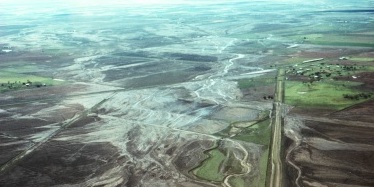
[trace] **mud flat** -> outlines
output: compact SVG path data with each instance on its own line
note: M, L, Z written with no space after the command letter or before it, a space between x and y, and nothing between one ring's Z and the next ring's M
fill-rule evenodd
M13 167L10 173L1 174L1 184L9 186L49 186L65 184L88 185L126 185L131 186L156 184L166 186L173 186L177 184L184 186L217 186L213 183L201 181L188 172L197 167L209 157L203 152L210 149L219 141L221 145L220 149L233 156L224 162L232 162L231 159L240 161L247 166L257 163L260 155L258 145L243 142L239 143L230 140L219 140L218 137L160 126L144 124L108 115L106 111L99 107L93 111L96 115L90 114L72 123L69 127L51 139L36 150L25 159ZM258 170L250 170L246 168L236 172L242 173L243 180L253 180L259 175ZM249 149L252 156L248 156L247 150ZM244 167L238 164L239 168ZM224 170L232 170L228 168Z
M208 73L208 79L190 81L177 84L162 83L166 85L153 84L152 88L124 89L116 86L77 82L51 86L43 88L29 88L4 92L1 107L2 142L1 147L4 152L1 154L2 170L0 177L0 184L7 186L33 186L86 185L90 186L103 185L149 186L155 184L163 186L220 186L224 184L242 186L249 183L254 185L264 183L266 168L268 128L269 122L259 124L248 129L247 123L257 123L268 118L271 103L245 99L241 100L241 91L235 82L224 76L230 76L230 63L221 67L222 71ZM228 134L220 135L214 134L235 126L241 128L244 133L236 132L243 137L231 139ZM204 175L206 170L213 171L208 176ZM261 138L261 134L266 134L265 138Z

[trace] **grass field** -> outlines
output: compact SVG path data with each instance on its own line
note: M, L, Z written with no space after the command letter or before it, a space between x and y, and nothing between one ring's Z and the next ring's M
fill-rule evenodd
M50 84L55 82L52 78L46 77L42 77L28 74L18 73L6 71L1 71L0 69L0 82L2 83L13 82L17 81L25 82L28 80L36 82L43 82L48 83Z
M215 134L215 135L223 137L228 137L232 135L230 132L231 132L232 128L239 128L240 132L231 137L231 138L243 141L250 142L263 145L268 145L270 141L271 128L270 119L268 118L269 114L269 111L262 111L259 115L256 121L244 122L233 122L230 126L223 130ZM247 125L242 125L244 124L249 124Z
M241 177L231 177L228 182L229 182L231 186L236 187L258 186L265 186L266 180L267 170L268 158L269 150L267 147L261 154L259 161L260 162L258 167L259 171L259 175L250 182L250 184L246 183Z
M253 87L264 86L272 84L274 84L275 80L276 79L269 78L265 78L260 80L248 79L242 79L238 80L238 87L241 89L251 88Z
M346 35L340 34L342 35L324 34L307 34L305 35L301 35L293 36L290 38L298 40L303 40L304 42L318 45L322 45L343 46L351 46L370 47L374 47L374 41L371 36L363 35L346 34Z
M201 166L192 171L198 177L205 180L218 182L222 182L225 176L225 175L220 172L220 167L221 165L224 161L226 157L219 149L214 149L208 152L209 156L209 158L203 162Z
M298 81L287 81L285 87L285 103L291 105L301 107L327 108L340 110L346 107L363 101L361 100L351 100L343 98L343 94L356 94L361 93L353 89L350 87L360 85L361 83L354 82L340 81L326 81L322 82L314 83L309 86Z
M311 60L314 58L300 57L293 57L295 58L291 58L285 59L286 60L282 61L282 65L283 63L288 65L290 64L292 65L296 64L301 63L304 61Z
M241 164L241 161L237 159L235 155L230 151L228 150L229 151L225 154L226 156L225 162L223 164L224 168L224 172L226 173L235 174L239 174L245 172L244 170L243 172L243 168Z
M352 57L350 58L349 59L349 60L357 62L374 62L374 58L366 57L367 58L363 57Z
M266 37L268 35L259 33L247 32L249 33L242 33L232 34L228 36L232 38L243 39L257 39Z
M231 138L243 141L250 142L263 145L269 145L271 133L270 123L270 119L269 119L262 121L250 127L245 128L242 132Z
M267 173L267 169L269 157L269 149L267 148L262 154L260 158L260 164L259 168L260 174L257 184L259 185L257 186L265 186Z
M51 78L32 75L28 74L11 72L9 71L4 71L0 70L0 84L3 86L0 86L0 92L4 92L6 91L19 89L26 88L26 86L22 84L27 82L29 81L35 84L36 83L41 85L44 84L47 86L58 85L63 84L63 82L61 81L56 81ZM11 88L8 87L11 85Z
M231 186L236 187L247 187L247 185L243 179L239 177L232 177L231 179L230 177L229 183Z
M2 68L1 67L1 71L9 72L20 73L38 72L43 71L39 69L38 68L38 67L34 65L19 65L17 66L9 66Z
M248 78L240 79L238 81L238 87L241 89L251 88L255 87L271 85L271 84L275 84L275 78L273 76L265 75L264 76L260 76L252 78Z

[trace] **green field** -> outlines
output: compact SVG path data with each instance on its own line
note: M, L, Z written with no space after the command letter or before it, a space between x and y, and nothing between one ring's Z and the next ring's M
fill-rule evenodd
M263 34L259 33L247 32L249 33L238 33L229 35L229 37L233 38L242 39L258 39L263 38L267 36L267 34Z
M268 117L269 115L269 111L265 111L259 114L258 121L251 123L252 125L246 127L242 127L240 132L230 138L243 141L264 145L265 150L261 153L259 161L259 175L252 181L250 186L264 186L266 178L268 155L268 148L267 148L270 143L271 135L271 121ZM224 168L225 173L234 174L239 174L244 172L241 164L239 160L234 155L227 151L225 161L218 159L219 156L215 156L217 157L215 161L210 158L209 162L215 162L217 163L212 163L209 165L215 165L222 164ZM243 187L247 186L249 181L245 181L244 178L238 177L231 177L228 182L234 187ZM226 137L230 136L230 132L231 128L237 128L236 123L232 123L229 127L215 135ZM214 177L220 176L222 175L218 174L211 169L210 174L205 174L204 179L209 178L210 180ZM204 173L200 173L201 176ZM225 155L220 155L221 156Z
M267 148L261 155L260 160L260 164L259 168L260 174L257 184L259 185L257 186L265 186L266 181L267 171L269 156L269 149Z
M242 132L231 138L243 141L250 142L263 145L268 145L270 141L271 132L270 123L270 119L269 119L262 121L250 127L245 128Z
M238 187L257 186L265 186L267 173L268 159L269 154L269 150L267 147L261 154L259 161L259 175L255 178L248 184L243 178L239 177L231 177L228 182L234 187Z
M275 79L271 78L266 78L259 80L257 78L257 80L250 78L248 79L242 79L238 80L238 86L240 89L244 89L249 88L263 86L270 85L275 83Z
M40 70L37 66L33 65L25 65L21 64L23 65L12 66L8 66L1 68L1 72L5 71L6 72L22 73L39 72L43 70Z
M357 94L361 92L355 90L351 87L360 85L361 83L354 82L340 81L327 81L314 83L310 85L304 84L298 81L286 81L285 88L285 103L291 105L301 107L326 108L335 109L339 110L349 106L363 101L361 100L351 100L343 98L343 94Z
M270 125L271 127L270 120L266 115L264 118L259 120L256 122L252 123L253 125L246 127L241 128L241 132L230 138L253 143L264 145L268 145L270 141L271 130ZM223 137L229 137L231 128L236 127L236 123L232 123L230 126L223 130L215 134L215 135Z
M275 76L267 75L263 75L261 76L250 78L246 78L237 80L238 84L238 88L242 89L253 88L257 87L270 85L275 84Z
M235 154L229 149L221 150L216 148L207 152L208 158L202 162L200 166L192 171L194 175L201 179L209 181L218 182L223 182L226 176L231 175L239 174L243 174L246 172L241 164L241 160L237 158ZM245 186L245 182L243 178L237 177L231 177L229 181L233 187L238 187Z
M33 83L35 85L44 85L48 86L57 85L63 84L63 81L56 81L51 78L47 77L44 77L33 75L28 74L5 71L0 70L0 92L3 92L7 91L20 89L24 88L28 88L22 83L26 83L29 81Z
M374 62L374 58L366 57L352 57L350 58L349 59L349 60L357 62Z
M226 157L219 149L214 149L208 152L209 156L209 158L204 161L203 162L201 166L193 170L193 173L198 177L205 180L218 182L222 182L225 176L225 175L220 172L221 165L224 161Z
M247 187L247 186L245 182L242 178L238 177L231 177L229 180L229 184L234 187Z
M245 172L244 170L243 172L243 168L241 164L241 161L237 159L235 155L230 151L226 151L228 152L226 154L225 152L226 158L223 164L224 170L222 170L226 173L235 174L239 174Z
M298 40L302 40L306 43L314 44L319 45L323 45L342 46L351 46L370 47L374 47L374 43L373 36L367 35L363 35L347 34L343 35L343 34L338 35L330 34L304 34L306 35L301 35L293 36L290 38Z

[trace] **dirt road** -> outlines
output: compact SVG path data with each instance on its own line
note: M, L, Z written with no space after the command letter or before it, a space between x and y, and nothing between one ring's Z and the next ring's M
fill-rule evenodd
M278 72L277 77L275 101L274 100L273 112L275 115L272 122L272 137L270 146L270 150L268 168L266 186L269 187L283 187L283 170L281 156L282 134L282 105L284 97L284 91L285 69L279 69Z

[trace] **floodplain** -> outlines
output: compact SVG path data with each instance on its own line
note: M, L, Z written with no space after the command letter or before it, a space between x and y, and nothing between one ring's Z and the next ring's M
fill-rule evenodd
M271 162L272 144L276 138L281 138L281 157L283 168L284 186L308 187L321 186L374 186L374 122L374 28L372 12L366 11L373 1L369 0L358 4L352 1L303 2L302 1L264 1L183 2L168 4L140 4L106 2L102 4L78 5L72 1L41 3L0 3L5 9L0 14L0 96L0 186L186 186L225 186L230 187L269 186L269 176L272 172ZM274 137L274 122L277 117L281 120L282 137ZM284 71L284 87L279 86L278 70ZM284 98L278 100L276 91L284 93Z

